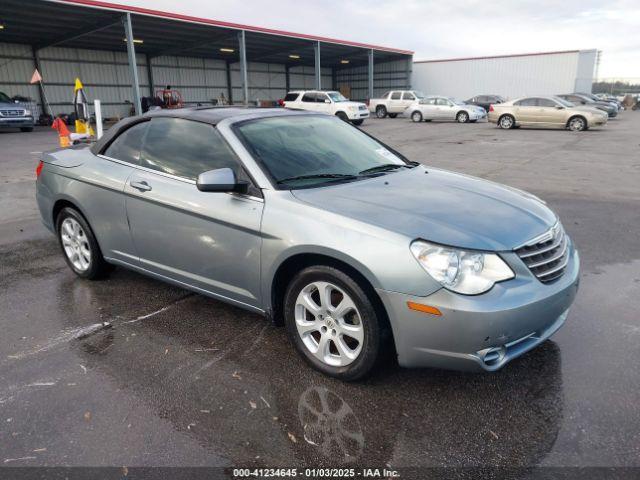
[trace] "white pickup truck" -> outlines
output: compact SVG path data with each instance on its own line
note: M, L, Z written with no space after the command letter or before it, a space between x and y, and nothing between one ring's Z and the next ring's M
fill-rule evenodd
M345 121L348 121L355 125L361 125L365 118L369 118L369 111L364 103L350 101L337 91L295 91L287 93L281 104L286 108L321 112L335 115Z
M369 99L369 112L374 113L379 118L384 118L388 115L390 118L394 118L399 114L403 113L411 104L425 97L425 96L422 92L414 90L394 90L385 92L380 98Z

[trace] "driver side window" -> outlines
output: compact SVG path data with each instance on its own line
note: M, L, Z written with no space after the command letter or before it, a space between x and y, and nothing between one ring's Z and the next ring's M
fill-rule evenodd
M436 105L441 106L450 106L451 104L447 99L441 98L437 98L436 101Z

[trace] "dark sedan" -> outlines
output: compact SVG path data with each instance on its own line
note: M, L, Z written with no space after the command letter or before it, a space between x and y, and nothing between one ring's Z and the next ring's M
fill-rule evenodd
M618 108L614 105L609 102L603 101L595 101L587 96L583 94L575 93L569 94L562 94L557 96L578 106L582 105L596 108L606 112L610 118L616 117L618 113Z
M470 104L482 107L486 111L488 112L491 104L499 104L505 102L506 100L505 98L498 95L479 95L469 99L464 102L466 104Z

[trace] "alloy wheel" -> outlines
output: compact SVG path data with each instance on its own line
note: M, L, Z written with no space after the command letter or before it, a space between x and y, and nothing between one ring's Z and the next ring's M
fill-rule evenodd
M500 127L504 129L510 129L513 125L513 119L509 116L505 116L500 119Z
M457 117L458 122L461 123L466 123L468 119L469 118L467 113L465 112L460 112Z
M79 222L73 218L69 217L63 220L60 229L60 236L64 251L69 260L76 270L80 272L84 272L88 270L91 264L91 249L88 238Z
M349 365L357 359L362 349L364 338L364 329L362 323L362 318L353 300L343 289L331 283L322 281L316 281L304 287L299 293L295 303L295 320L297 331L304 345L310 353L324 364L339 367Z
M580 131L584 130L585 126L584 120L581 118L577 117L572 119L569 124L569 129L572 131Z

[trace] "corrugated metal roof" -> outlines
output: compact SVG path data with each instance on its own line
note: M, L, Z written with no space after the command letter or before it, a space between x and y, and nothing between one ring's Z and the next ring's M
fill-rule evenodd
M299 33L263 27L254 26L211 19L180 14L139 7L123 5L115 3L96 0L51 0L52 2L87 6L95 8L113 10L123 12L127 12L181 21L191 23L195 23L209 25L231 29L248 31L302 39L320 41L326 43L332 43L370 49L399 53L409 55L413 55L413 51L375 45L364 43Z
M563 51L539 52L530 53L514 54L499 55L489 56L467 57L457 58L439 59L433 60L419 60L413 62L415 63L431 63L446 62L467 61L474 60L495 59L502 58L525 57L532 56L553 55L558 54L577 53L581 50L565 50Z

